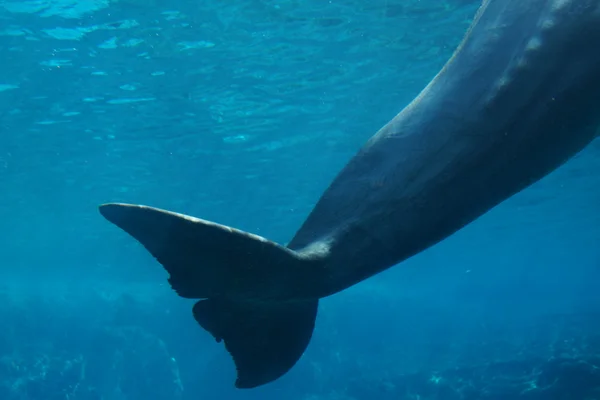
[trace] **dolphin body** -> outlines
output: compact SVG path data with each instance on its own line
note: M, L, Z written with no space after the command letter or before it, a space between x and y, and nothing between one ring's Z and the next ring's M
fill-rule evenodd
M565 163L593 140L600 123L600 0L484 0L461 44L446 65L408 106L372 137L335 178L287 247L252 234L189 216L145 206L112 203L99 206L103 216L138 240L167 269L171 286L181 297L199 299L192 309L198 323L226 346L237 367L236 388L252 388L276 380L290 370L306 349L313 332L319 299L337 293L410 257L439 242Z

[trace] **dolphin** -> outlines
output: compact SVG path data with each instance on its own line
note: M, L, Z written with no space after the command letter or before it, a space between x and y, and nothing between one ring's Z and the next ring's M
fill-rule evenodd
M330 184L291 241L285 246L256 235L205 220L147 206L116 203L100 205L101 214L141 243L168 272L170 285L182 298L199 299L192 308L195 320L219 342L223 341L237 368L236 388L252 388L277 380L294 366L310 342L320 299L343 290L389 268L445 239L500 203L544 177L581 151L595 138L600 121L600 0L484 0L458 48L441 70L410 104L370 138Z

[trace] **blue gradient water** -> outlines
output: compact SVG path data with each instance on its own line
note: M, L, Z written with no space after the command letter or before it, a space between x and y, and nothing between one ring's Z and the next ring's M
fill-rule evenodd
M180 299L168 287L164 270L139 245L99 216L96 205L109 201L141 203L191 214L258 234L285 244L338 171L370 136L419 93L454 51L478 6L476 0L262 1L121 0L117 1L39 0L0 2L0 279L0 399L102 399L106 400L221 399L359 400L363 399L550 398L564 392L572 399L600 398L600 377L592 367L600 361L600 142L596 142L561 169L495 209L445 242L390 270L322 302L313 341L297 366L280 381L253 391L233 390L234 367L226 351L192 321L190 301Z

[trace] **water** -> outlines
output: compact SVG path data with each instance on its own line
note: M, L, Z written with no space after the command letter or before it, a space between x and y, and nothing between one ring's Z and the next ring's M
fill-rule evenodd
M0 399L139 400L160 399L275 399L306 400L526 398L600 398L600 330L597 282L600 275L600 158L598 141L558 171L508 201L443 243L388 271L321 302L316 331L307 352L291 372L273 384L248 392L233 389L234 367L226 351L192 321L190 301L179 298L168 287L164 270L135 242L101 218L96 207L107 200L149 204L231 225L283 243L289 240L327 185L363 142L408 103L438 71L460 41L477 7L477 2L456 0L292 1L96 1L0 1L0 221L0 300Z

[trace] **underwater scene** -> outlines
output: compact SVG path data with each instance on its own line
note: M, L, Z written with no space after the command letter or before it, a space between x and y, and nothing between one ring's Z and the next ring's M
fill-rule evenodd
M0 0L0 400L600 400L600 140L594 139L600 125L600 58L591 48L600 48L600 0L127 0Z

